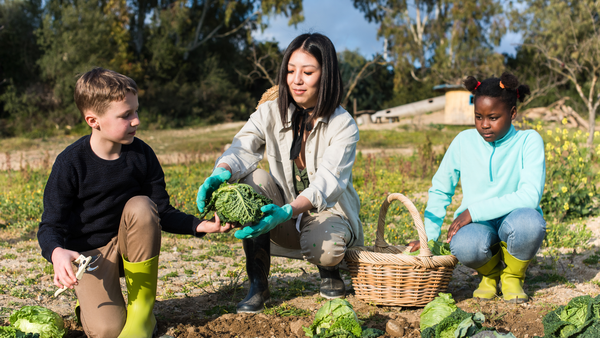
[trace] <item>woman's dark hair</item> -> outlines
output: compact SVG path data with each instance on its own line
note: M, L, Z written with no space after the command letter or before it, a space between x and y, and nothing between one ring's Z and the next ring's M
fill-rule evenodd
M292 53L301 48L315 58L321 67L321 72L320 83L317 102L312 113L306 122L309 126L315 118L322 117L330 117L341 103L343 87L341 77L338 66L337 55L333 44L330 39L323 35L318 33L309 33L300 35L293 40L285 51L278 75L278 83L279 87L278 104L281 118L284 125L286 124L288 107L290 103L294 101L289 91L287 83L288 64Z
M516 107L517 101L523 102L525 96L531 94L530 89L528 85L520 84L516 76L505 71L500 78L492 77L479 82L474 76L468 76L464 81L464 87L474 95L474 102L479 96L498 97L506 103L509 108Z

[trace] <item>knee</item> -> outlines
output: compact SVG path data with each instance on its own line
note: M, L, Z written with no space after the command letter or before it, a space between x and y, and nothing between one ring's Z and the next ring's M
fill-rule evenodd
M301 240L302 254L307 261L313 264L323 266L335 266L341 263L344 257L346 250L345 242L341 240L335 242L331 241L324 241L320 243L316 243L310 244L305 241Z
M543 217L537 210L530 208L522 208L514 211L509 215L510 219L506 221L511 225L511 231L520 236L526 236L532 238L543 237L546 232L546 223Z
M492 255L490 247L491 247L491 239L489 238L485 241L473 241L473 239L467 239L463 231L463 236L458 236L462 232L460 231L451 239L450 245L451 253L465 266L476 269L480 267L488 261Z
M252 186L256 184L257 185L264 182L266 183L270 178L270 174L266 171L262 169L258 168L239 180L240 184L241 183L247 184Z
M123 214L131 218L136 220L135 224L150 226L156 228L160 231L160 227L159 225L160 221L156 204L147 196L135 196L129 199L124 208Z
M82 317L82 322L85 332L88 337L96 337L100 338L105 337L118 337L122 330L125 324L125 318L120 319L108 320L90 320L94 323L89 323L90 321L85 320L85 317Z

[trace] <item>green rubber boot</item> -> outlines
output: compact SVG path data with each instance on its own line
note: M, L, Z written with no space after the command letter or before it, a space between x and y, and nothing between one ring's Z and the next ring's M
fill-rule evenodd
M527 268L531 260L524 261L513 257L508 251L506 247L506 243L502 241L501 245L503 258L506 266L502 272L501 277L503 298L506 302L519 303L523 303L528 301L528 297L523 289L523 285Z
M153 311L156 296L157 286L158 264L158 255L148 260L141 262L134 263L128 262L124 256L123 261L128 294L127 311L127 317L125 325L119 337L136 338L152 338L156 325L156 320Z
M488 262L481 267L476 269L477 273L483 277L478 288L473 293L473 298L479 298L483 300L491 300L497 295L497 287L501 272L502 272L501 255L501 251L497 245L492 248L495 253Z

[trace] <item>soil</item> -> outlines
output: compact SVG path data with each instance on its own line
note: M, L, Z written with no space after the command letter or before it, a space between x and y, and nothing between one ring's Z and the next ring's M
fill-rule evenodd
M269 281L272 298L266 314L235 314L235 306L249 290L244 268L245 259L240 242L228 244L211 242L210 235L202 239L164 235L160 263L157 300L154 311L159 325L159 335L181 338L204 337L304 337L301 327L309 325L324 299L318 293L319 278L317 269L308 262L273 256ZM588 219L588 227L595 233L587 250L580 252L565 250L555 256L541 250L529 270L525 289L532 299L527 303L518 305L505 303L500 299L486 302L472 299L471 295L478 282L475 271L460 264L455 268L448 289L460 308L472 313L481 312L486 316L485 326L493 327L502 332L511 332L517 337L543 336L542 318L545 314L575 297L588 294L594 296L599 295L600 264L585 265L582 260L596 253L595 245L600 239L600 218ZM53 284L51 266L41 257L34 230L22 232L4 230L0 235L0 310L0 322L7 326L10 313L24 305L38 305L46 307L63 316L69 329L68 338L85 337L81 326L76 323L73 311L76 300L72 291L67 291L56 298L52 296L56 288ZM404 330L404 337L420 337L419 318L422 308L378 306L356 299L349 274L343 270L342 275L349 290L348 299L366 326L385 330L388 321L396 321ZM277 314L275 309L301 309ZM122 280L124 296L127 291Z
M264 314L235 314L235 306L248 293L248 283L245 272L245 257L239 240L228 244L211 242L210 235L202 239L180 236L164 235L160 260L157 300L154 310L158 322L159 336L183 338L202 337L278 337L304 337L301 326L308 326L325 299L319 296L318 286L320 281L317 269L305 261L273 256L269 281L272 298ZM600 222L600 217L587 219L587 227L594 233L586 248L540 251L529 268L525 289L532 299L526 304L508 304L499 299L486 302L472 299L472 293L479 281L475 271L460 264L454 270L448 289L461 309L470 312L482 312L486 318L485 326L494 327L501 332L512 332L516 337L525 338L543 335L542 319L545 314L579 295L600 295L600 264L582 263L587 258L600 256ZM35 236L35 229L0 230L0 324L7 325L10 313L24 305L41 305L58 313L64 318L69 331L67 338L85 337L82 327L77 323L73 311L76 300L72 291L67 291L55 299L51 265L42 258ZM419 320L422 308L377 306L355 298L350 275L343 270L343 275L348 291L347 297L365 326L386 330L387 323L394 320L401 328L404 337L420 337ZM24 152L12 159L25 157L30 165L38 162L47 164L55 155L57 147L51 150ZM0 170L8 165L0 155ZM126 295L125 283L122 279L122 291ZM11 169L17 169L18 164L13 162Z

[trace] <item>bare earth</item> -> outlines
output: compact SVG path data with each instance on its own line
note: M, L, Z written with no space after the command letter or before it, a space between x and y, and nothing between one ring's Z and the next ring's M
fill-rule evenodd
M269 308L285 303L307 311L308 317L290 316L233 314L235 306L246 294L248 285L244 267L245 258L240 243L224 244L211 242L209 236L203 239L164 236L160 261L158 292L155 313L159 323L159 333L177 337L294 337L299 333L302 337L301 325L307 326L324 300L318 293L319 279L317 269L305 261L276 257L272 259L270 285L273 298ZM459 264L454 271L449 289L460 307L470 312L481 311L487 318L486 326L493 326L502 331L510 331L518 337L530 337L543 334L542 317L557 306L566 304L573 297L588 294L594 296L600 293L600 288L594 282L600 279L600 265L588 266L581 262L596 251L594 246L587 250L573 254L571 249L556 257L545 257L543 252L538 253L536 263L530 269L526 290L532 297L531 302L520 305L506 304L501 300L483 302L471 299L471 294L478 282L474 270ZM39 305L47 307L64 316L71 330L67 337L84 337L81 326L75 323L73 313L75 299L73 291L68 291L56 298L51 297L55 290L49 265L40 256L40 251L32 231L28 233L3 233L0 264L3 273L0 277L0 314L7 325L9 313L24 305ZM388 320L398 320L405 328L405 337L419 337L419 315L423 309L375 306L356 299L352 293L352 286L349 274L343 273L350 291L348 299L367 326L384 329ZM600 242L600 218L589 219L588 226L595 232L590 244ZM565 277L570 282L561 284L534 277L554 273Z

